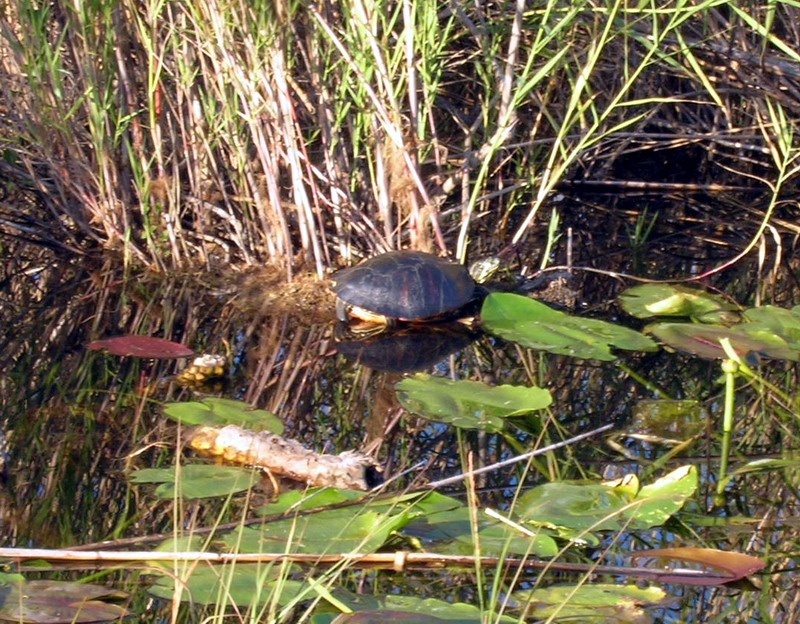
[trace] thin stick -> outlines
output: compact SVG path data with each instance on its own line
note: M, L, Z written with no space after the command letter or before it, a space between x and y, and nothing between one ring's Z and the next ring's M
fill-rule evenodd
M585 433L577 435L572 438L543 447L521 455L484 467L463 473L452 477L429 483L425 489L433 489L461 481L476 475L492 471L546 453L607 431L613 427L612 423L603 426Z

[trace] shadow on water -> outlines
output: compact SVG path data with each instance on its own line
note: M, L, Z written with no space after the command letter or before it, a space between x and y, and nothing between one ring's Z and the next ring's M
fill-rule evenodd
M36 262L19 261L6 269L2 309L4 333L1 346L3 427L8 446L3 493L2 539L6 545L63 547L110 539L169 532L176 523L212 524L219 509L212 503L185 502L178 507L154 497L150 488L129 485L128 476L133 468L169 466L174 458L179 425L162 417L162 403L199 396L171 381L180 364L170 360L136 360L86 350L83 345L97 338L126 334L158 336L185 343L199 352L228 353L230 364L224 395L271 410L286 423L286 435L322 452L374 447L389 478L421 462L425 472L404 477L436 479L460 472L459 439L473 452L476 466L507 458L511 450L499 435L464 431L418 419L401 408L393 389L411 360L437 375L500 384L538 385L551 391L554 401L545 420L520 435L519 443L532 447L541 439L558 440L607 422L625 432L640 401L655 398L655 387L671 398L696 400L709 420L707 432L677 460L703 466L704 486L690 511L699 515L747 516L743 531L708 523L690 528L708 543L725 550L752 551L754 542L778 550L798 529L789 525L774 533L754 534L754 520L797 515L798 503L791 473L772 472L732 489L723 508L713 506L715 458L719 453L715 435L722 407L718 364L662 351L649 354L626 353L616 362L602 363L534 352L488 336L454 335L433 358L433 339L398 333L401 353L386 363L384 347L335 341L331 300L324 284L311 280L287 293L278 277L253 272L231 276L126 277L102 265L90 268L43 256ZM745 202L718 198L700 208L698 199L682 197L667 210L664 197L607 195L594 192L560 198L565 227L574 227L573 265L658 279L698 276L738 254L754 232L732 218L739 213L760 211ZM631 438L622 444L643 460L640 467L597 438L523 472L516 466L480 477L487 505L504 508L510 485L524 479L530 484L647 469L648 450ZM796 262L786 248L779 264L767 267L750 257L705 281L742 303L754 305L768 300L784 306L797 300ZM781 457L784 427L796 428L797 412L784 405L784 417L766 415L763 394L745 387L740 398L737 451L743 457ZM605 274L577 271L581 288L577 313L641 327L621 312L614 299L632 281ZM663 545L682 544L689 527L677 525L657 536ZM795 367L775 361L764 370L795 384ZM541 261L534 250L522 262L531 271ZM554 252L555 264L564 264L566 238Z

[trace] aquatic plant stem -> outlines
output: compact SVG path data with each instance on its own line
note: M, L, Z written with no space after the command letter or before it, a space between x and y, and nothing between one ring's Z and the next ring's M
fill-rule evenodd
M721 365L724 374L725 384L722 445L720 462L717 485L717 495L720 496L723 494L727 481L726 477L728 468L731 440L733 425L733 416L735 405L735 378L739 368L738 363L732 359L724 359Z

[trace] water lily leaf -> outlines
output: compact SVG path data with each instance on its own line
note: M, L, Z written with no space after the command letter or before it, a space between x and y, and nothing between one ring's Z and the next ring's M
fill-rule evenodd
M685 323L657 323L647 327L646 331L674 349L709 359L728 359L720 342L724 338L728 338L734 350L742 359L747 359L753 354L777 359L800 360L800 350L791 348L781 337L758 325L743 324L733 327L726 327Z
M658 346L648 337L634 330L601 320L571 316L524 296L505 293L491 293L484 302L481 313L482 325L491 333L526 347L579 358L609 361L615 358L610 348L643 351L654 351Z
M157 579L149 589L150 594L170 601L179 595L181 602L190 602L201 605L229 605L233 604L244 607L274 603L284 606L309 589L307 584L285 578L285 571L281 572L280 565L239 563L235 565L213 566L204 565L198 566L187 564L185 574L178 574L177 580L173 570L168 574Z
M170 499L176 497L176 487L178 498L193 499L225 496L251 488L261 477L259 472L236 467L200 464L181 466L177 475L175 468L152 468L137 470L131 474L131 481L138 484L151 483L160 483L155 492L159 498Z
M747 322L741 326L748 334L755 335L760 329L776 335L783 339L791 349L800 350L800 307L790 310L768 305L746 310L744 316Z
M590 483L586 484L555 482L544 484L533 489L521 496L515 509L517 515L526 523L547 527L563 527L576 531L618 530L625 528L643 529L661 525L682 506L688 497L695 493L698 481L696 469L690 465L677 469L653 483L638 490L638 479L623 479L610 483Z
M721 322L726 319L735 320L740 307L718 295L708 293L702 290L676 284L644 284L627 289L618 298L625 312L639 318L648 318L656 316L668 316L689 317L707 323Z
M3 584L0 588L0 620L38 624L61 624L99 622L119 620L126 617L129 613L123 607L102 601L102 599L121 599L127 597L126 593L96 585L72 582L43 580Z
M182 402L175 402L167 404L164 409L164 413L170 418L187 425L202 425L214 427L221 427L227 425L245 426L249 429L255 431L267 431L281 435L284 430L284 424L279 418L267 410L257 409L242 401L212 397L200 401Z
M459 623L466 624L481 624L481 618L459 619L444 619L429 615L407 611L380 609L338 615L334 622L337 624L390 624L394 623L401 624L455 624Z
M565 527L576 531L589 530L616 530L625 523L621 518L623 509L630 503L630 498L625 491L599 483L580 484L576 483L553 482L538 486L520 497L515 510L520 519L536 526L553 527Z
M103 350L113 355L153 359L170 359L188 357L195 355L193 350L179 343L160 338L132 335L124 335L91 342L85 346L91 350Z
M413 519L401 532L404 536L419 540L426 549L434 549L440 554L475 555L475 539L472 531L473 511L461 503L457 508L429 514L423 514ZM555 540L549 531L541 530L533 537L524 535L507 525L489 517L482 512L478 512L479 532L478 540L482 556L525 555L545 558L555 556L559 549Z
M641 607L658 605L667 598L666 592L657 586L643 588L633 584L624 585L614 584L587 584L582 585L566 584L515 592L511 596L517 608L525 607L529 608L528 614L538 620L553 618L586 623L641 624L653 621Z
M225 536L222 540L230 550L239 552L306 553L323 554L328 553L373 552L382 546L392 534L407 524L411 516L408 511L403 510L393 515L361 509L356 514L352 508L330 509L314 514L277 520L255 527L246 527Z
M630 519L633 527L640 529L644 529L662 525L675 513L680 510L686 500L696 492L698 485L697 469L693 466L682 466L652 483L641 488L634 500L635 506L626 510L623 515L626 519Z
M506 385L496 387L473 381L457 381L418 374L397 384L396 389L398 400L405 409L426 418L443 422L462 428L497 432L503 430L505 417L523 415L547 407L552 401L550 393L543 388Z
M722 577L715 573L714 576L699 577L695 579L688 579L684 576L667 577L660 577L660 581L666 583L679 583L704 586L714 586L738 580L755 573L765 568L766 564L763 560L744 554L707 548L681 547L650 550L637 552L631 558L633 562L644 558L657 560L658 569L663 569L664 560L678 562L680 566L686 562L698 564L703 568L723 573Z
M432 598L422 598L418 596L400 595L371 595L355 594L338 588L333 592L337 600L354 612L366 613L379 611L402 612L408 614L416 614L408 617L428 616L439 619L432 622L445 621L449 624L477 624L488 620L502 624L510 624L519 621L518 618L496 615L487 618L486 614L482 614L481 609L471 604L453 602ZM414 622L418 620L400 620L406 622Z

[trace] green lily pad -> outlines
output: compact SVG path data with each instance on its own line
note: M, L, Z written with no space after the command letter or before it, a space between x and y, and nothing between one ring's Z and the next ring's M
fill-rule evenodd
M756 329L765 330L778 336L786 342L789 348L800 351L800 308L796 307L791 310L768 305L749 309L744 312L744 317L747 322L741 326L749 334L753 335Z
M165 406L164 413L170 418L187 425L202 425L216 427L231 425L246 426L249 430L260 431L268 431L280 435L284 432L284 424L279 418L267 410L257 409L242 401L213 397L199 401L170 403Z
M526 347L579 358L609 361L615 358L610 348L641 351L654 351L658 347L650 338L634 330L601 320L571 316L527 297L505 293L493 293L485 299L481 313L482 325L491 333Z
M448 423L457 427L495 432L503 430L505 418L523 415L547 407L553 401L550 393L543 388L505 385L495 387L472 381L456 381L419 374L397 384L396 389L398 400L404 408L425 418Z
M407 524L411 516L408 512L403 510L393 515L361 509L357 511L351 508L330 509L319 513L273 521L256 527L246 527L225 536L222 541L230 551L257 553L303 553L324 554L357 552L362 553L374 552L386 542L392 534Z
M648 486L638 489L638 480L634 477L614 483L590 483L586 484L555 482L539 486L521 496L515 509L517 515L524 521L537 526L552 527L562 527L574 531L620 530L626 528L644 529L662 525L668 518L680 509L688 497L696 491L698 481L696 468L690 466L679 468Z
M593 584L587 583L581 585L567 584L516 592L512 593L512 599L521 607L527 607L529 615L538 620L544 620L552 617L560 620L590 623L617 624L627 624L631 622L646 622L650 621L642 607L659 605L668 597L663 589L654 586L643 588L633 584L624 585L614 584Z
M149 593L166 600L172 600L179 595L181 602L189 602L199 605L218 605L227 606L232 604L245 607L275 603L282 605L288 604L304 591L309 593L310 598L317 596L306 584L285 578L285 571L281 572L281 567L270 564L258 564L242 563L220 566L196 565L187 563L185 573L173 571L157 579L149 589Z
M401 532L404 536L419 540L425 548L442 554L475 555L475 541L472 529L473 511L462 504L457 508L429 514L423 514L413 519ZM482 512L478 512L480 555L485 556L494 556L499 557L511 555L544 557L554 557L558 552L558 545L549 531L540 529L534 537L527 536L507 525L489 517Z
M412 618L423 616L438 618L434 620L419 620L424 623L442 621L452 624L477 624L487 621L495 622L499 624L508 624L519 622L518 618L514 618L494 614L489 617L474 605L409 595L376 595L356 594L337 588L333 593L337 600L355 613L401 612ZM412 622L418 622L415 619L393 621Z
M177 497L188 499L194 499L225 496L251 488L261 477L257 471L235 467L199 464L201 465L182 465L176 475L176 468L152 468L137 470L131 474L131 482L139 484L160 483L155 492L159 498L170 499Z
M753 355L796 361L800 359L800 350L792 348L778 335L758 324L745 323L734 327L726 327L688 323L657 323L647 327L646 330L667 345L677 350L708 359L727 359L727 355L721 345L721 339L728 339L735 352L743 359L748 359Z
M628 289L619 296L619 301L626 312L638 318L649 318L657 316L688 317L706 323L727 323L738 320L739 306L718 295L712 294L702 290L676 284L645 284Z

